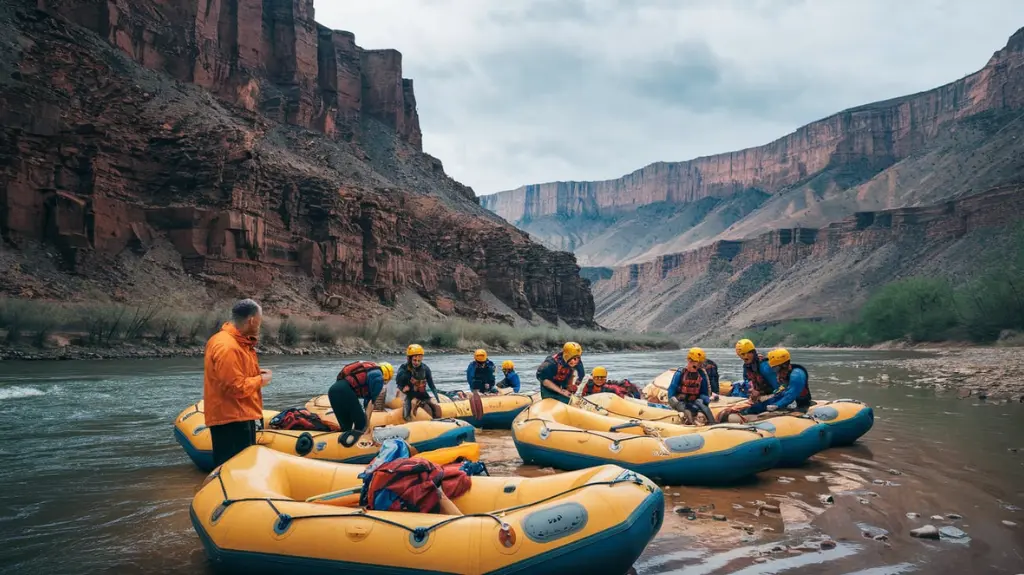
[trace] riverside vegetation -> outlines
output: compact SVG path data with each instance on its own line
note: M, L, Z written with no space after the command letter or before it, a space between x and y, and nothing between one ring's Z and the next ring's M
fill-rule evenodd
M144 357L188 356L201 354L207 338L220 328L225 315L213 312L187 312L162 310L155 305L134 306L116 303L65 303L0 297L0 358ZM496 323L478 323L460 319L439 321L378 319L367 322L355 322L332 316L313 319L301 317L277 317L268 314L264 321L260 345L260 352L273 354L306 353L401 352L409 342L418 341L438 351L463 351L484 347L498 351L543 351L561 346L567 340L573 340L594 351L610 351L652 349L678 349L678 342L667 335L546 327L518 327Z

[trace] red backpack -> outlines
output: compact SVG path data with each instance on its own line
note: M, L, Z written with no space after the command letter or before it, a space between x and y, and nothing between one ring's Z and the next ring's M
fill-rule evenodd
M270 423L270 427L275 429L288 430L331 431L331 427L317 415L304 408L290 408L281 412L271 419Z
M398 459L380 466L372 472L362 503L369 510L435 513L440 510L440 499L436 486L440 485L449 499L453 499L468 491L471 485L471 477L460 469L462 463L457 462L442 466L421 458L412 457Z

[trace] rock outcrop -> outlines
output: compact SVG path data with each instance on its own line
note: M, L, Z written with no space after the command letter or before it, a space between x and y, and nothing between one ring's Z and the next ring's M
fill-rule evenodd
M572 250L584 266L614 266L645 261L724 240L748 239L773 229L788 227L820 227L858 211L871 211L933 203L1016 181L1024 171L1024 164L1015 135L1024 129L1020 113L1024 106L1024 32L1023 28L976 73L930 91L850 109L813 123L764 146L682 162L658 162L616 180L596 182L557 182L529 186L480 198L483 205L551 247Z
M0 35L14 43L0 58L0 234L9 253L33 243L55 247L63 275L101 278L114 291L127 280L116 273L125 254L142 254L164 241L180 255L182 270L224 296L273 292L274 285L308 285L308 298L340 313L372 310L394 303L399 293L411 289L442 313L508 320L480 303L485 290L524 318L593 327L593 299L572 254L550 251L479 207L472 191L447 177L439 161L423 153L412 81L402 78L401 54L393 50L362 50L351 33L328 29L313 22L313 0L38 0L39 9L0 7ZM57 280L41 282L43 294L70 296ZM0 291L19 293L12 281Z
M985 269L986 259L1013 245L1011 231L1024 224L1024 184L1018 183L930 206L858 213L820 229L778 229L744 241L722 241L688 252L663 256L647 263L613 268L610 279L606 270L589 270L586 275L599 278L593 285L599 321L610 327L629 325L638 330L672 331L697 339L722 336L754 326L794 319L837 318L856 311L871 292L888 282L913 275L946 276L961 284Z
M887 210L875 212L860 212L821 229L803 228L773 230L753 239L737 241L720 241L693 251L658 257L650 262L614 268L610 277L603 289L651 288L669 277L697 277L710 271L719 263L729 263L740 270L763 262L785 270L808 258L826 258L852 248L874 250L909 238L918 239L922 243L952 241L978 229L1006 227L1024 219L1024 183L983 192L963 199L930 206Z

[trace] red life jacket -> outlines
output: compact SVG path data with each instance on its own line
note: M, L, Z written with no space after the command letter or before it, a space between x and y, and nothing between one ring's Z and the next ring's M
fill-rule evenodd
M701 385L701 374L700 370L692 372L684 368L678 368L682 373L678 390L676 394L677 399L685 401L694 401L699 398Z
M762 359L759 355L755 354L754 360L751 364L743 363L744 377L747 381L751 382L753 386L761 395L772 395L774 391L770 384L762 375L760 371L760 366Z
M370 388L367 379L368 372L379 367L376 363L365 361L359 361L345 365L338 374L336 380L344 380L348 382L357 396L361 398L368 398L370 395Z
M561 385L569 381L570 378L575 369L564 362L561 358L561 353L556 353L550 357L556 363L557 369L555 376L551 379L555 383ZM575 387L569 391L575 391Z
M468 491L471 485L471 477L460 469L462 462L457 462L441 466L422 458L410 457L395 460L380 466L372 474L366 494L365 505L368 510L395 511L406 511L432 513L440 510L440 498L435 487L439 484L447 497L452 500ZM376 505L387 505L383 509Z
M608 388L611 386L607 383L602 386L597 384L596 380L591 379L584 388L583 393L584 396L599 393L606 391L613 391Z
M317 415L303 408L289 408L279 413L270 420L269 426L276 429L287 430L331 431L333 429Z

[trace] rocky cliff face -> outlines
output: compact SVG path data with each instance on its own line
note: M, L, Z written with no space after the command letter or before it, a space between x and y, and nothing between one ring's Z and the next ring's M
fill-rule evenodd
M981 249L999 249L999 243L990 238L1024 222L1024 186L1018 183L931 206L858 213L821 229L780 229L744 241L722 241L688 252L664 256L647 263L614 268L609 279L607 272L588 271L588 276L601 277L594 287L600 320L610 326L627 324L642 329L670 329L696 338L783 319L835 317L857 309L870 290L892 280L922 272L967 277Z
M551 252L480 208L472 191L447 177L439 161L423 153L412 82L402 78L400 53L392 50L368 51L358 47L351 33L327 29L314 23L312 0L39 0L39 10L0 6L0 37L11 39L14 49L0 54L0 232L9 279L1 291L51 297L88 298L74 288L82 277L116 296L145 281L137 270L183 272L220 296L263 295L269 302L281 288L297 292L297 308L317 304L340 313L380 313L410 290L442 313L513 320L481 303L485 290L525 319L593 326L593 299L572 254ZM156 267L154 256L166 244L181 258ZM54 271L28 255L34 245L52 256Z
M555 182L528 186L481 197L481 205L543 239L548 245L570 245L586 265L613 265L636 262L721 239L743 239L784 225L820 226L858 210L873 210L944 199L933 194L926 198L898 193L870 197L852 190L906 159L921 154L949 136L950 124L981 115L1017 113L1024 107L1024 32L1023 28L978 72L941 87L913 95L850 109L813 123L764 146L682 162L657 162L616 180L593 182ZM745 211L678 241L652 234L634 234L630 243L651 245L641 254L616 251L608 234L598 233L582 239L573 230L584 222L611 218L632 226L637 209L646 205L686 205L710 198L726 202L755 190L773 196L759 209ZM1000 185L1003 181L986 181L974 190ZM691 231L678 230L678 237ZM588 252L586 242L595 244Z

